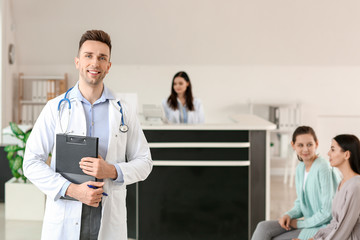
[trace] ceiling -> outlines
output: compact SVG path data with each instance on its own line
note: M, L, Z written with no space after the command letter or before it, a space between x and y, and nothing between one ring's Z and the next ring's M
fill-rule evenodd
M18 59L19 65L44 65L71 64L77 52L77 45L82 33L89 29L103 29L111 35L113 44L112 64L149 65L183 64L192 65L237 65L242 64L259 65L360 65L360 32L357 27L360 20L360 1L354 0L347 1L323 0L316 1L304 0L190 0L64 0L60 1L38 0L11 0Z

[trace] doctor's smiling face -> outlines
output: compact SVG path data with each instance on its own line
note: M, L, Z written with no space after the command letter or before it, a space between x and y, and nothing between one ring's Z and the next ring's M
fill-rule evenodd
M110 57L110 50L108 45L102 42L98 41L90 40L86 40L82 45L79 51L78 55L75 59L75 63L76 67L79 71L79 81L84 81L84 83L95 86L103 82L103 80L109 71L111 66Z

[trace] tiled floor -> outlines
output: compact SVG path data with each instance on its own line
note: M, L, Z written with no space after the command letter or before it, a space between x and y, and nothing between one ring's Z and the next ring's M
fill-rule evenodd
M280 218L282 214L291 209L296 198L296 194L295 187L290 188L288 184L284 184L283 181L283 177L277 176L272 176L271 179L271 189L270 193L271 197L270 208L270 219L275 220Z
M0 239L9 240L38 240L40 239L42 222L40 221L17 221L11 220L5 221L5 214L4 203L0 203Z
M4 203L0 203L0 239L9 240L40 240L42 221L5 221L4 217L5 213L4 207ZM295 188L291 188L287 185L283 184L283 178L279 176L272 176L271 179L271 214L270 212L271 219L278 219L280 215L288 210L292 207L293 203L296 198Z

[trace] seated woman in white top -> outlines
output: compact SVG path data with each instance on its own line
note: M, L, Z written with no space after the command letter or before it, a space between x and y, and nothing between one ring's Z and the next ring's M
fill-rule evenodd
M202 104L200 100L193 97L192 93L192 89L190 80L188 76L185 72L182 71L175 74L172 81L171 94L168 98L163 100L162 104L165 114L166 119L170 123L182 123L193 124L204 123L204 112Z

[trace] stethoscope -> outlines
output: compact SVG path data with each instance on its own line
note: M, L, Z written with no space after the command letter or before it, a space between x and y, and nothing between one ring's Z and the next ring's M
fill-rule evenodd
M69 122L70 124L71 107L71 103L69 98L67 98L67 94L74 88L72 86L71 88L67 90L64 96L64 98L59 101L58 106L58 114L60 126L61 131L66 134L68 132ZM65 133L63 130L61 120L61 115L60 110L61 104L63 101L68 102L69 115L68 118L67 127Z
M122 108L120 101L117 102L120 108L121 119L121 123L119 127L119 130L124 133L126 133L128 131L128 127L124 122L124 120Z
M60 126L61 131L67 134L70 121L71 109L71 103L69 98L67 98L67 94L74 88L72 86L71 88L67 90L64 96L64 98L59 101L58 106L58 114ZM66 131L64 132L62 127L61 120L61 113L60 108L63 101L64 103L64 101L68 103L69 114ZM119 127L119 131L125 133L128 131L128 127L124 122L124 120L122 108L120 101L117 102L120 108L121 118L121 123Z

